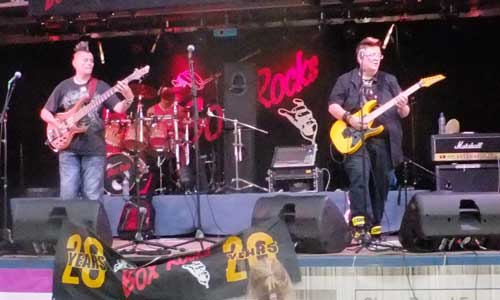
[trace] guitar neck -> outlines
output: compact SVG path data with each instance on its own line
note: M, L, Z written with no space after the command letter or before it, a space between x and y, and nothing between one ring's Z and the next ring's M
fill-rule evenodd
M73 118L74 123L78 122L81 119L87 115L87 114L96 109L104 102L118 91L118 87L119 86L115 85L109 89L102 94L97 96L93 98L91 102L83 107L76 113L75 114ZM131 74L128 77L122 80L125 84L127 84L133 79Z
M100 104L101 104L118 91L117 86L115 85L102 94L93 98L91 102L85 106L80 109L74 116L74 122L78 122L80 119L84 117L93 110L98 108Z
M370 122L374 120L388 110L393 107L396 103L396 97L395 97L390 100L379 107L370 113L365 117L366 121L366 122ZM408 97L415 92L421 88L422 86L420 82L418 82L412 86L401 93L407 97Z

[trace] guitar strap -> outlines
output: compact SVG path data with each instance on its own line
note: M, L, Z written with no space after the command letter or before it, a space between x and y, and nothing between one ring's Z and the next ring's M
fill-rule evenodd
M90 80L89 80L87 88L88 88L89 98L89 102L92 99L95 93L97 85L98 80L96 78L92 77L91 78Z

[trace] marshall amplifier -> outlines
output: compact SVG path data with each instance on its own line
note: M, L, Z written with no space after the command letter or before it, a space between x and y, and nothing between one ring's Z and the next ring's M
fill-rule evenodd
M453 134L431 135L431 146L432 160L435 162L485 161L498 160L500 159L500 133L472 133L468 134Z
M439 191L466 192L500 192L499 180L500 172L497 164L485 164L475 163L461 164L455 163L448 165L435 165L436 177L436 190Z

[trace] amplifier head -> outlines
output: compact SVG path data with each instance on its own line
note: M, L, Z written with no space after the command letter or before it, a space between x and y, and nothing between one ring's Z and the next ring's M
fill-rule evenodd
M281 147L275 147L274 153L271 166L272 169L284 168L297 167L310 167L315 166L315 162L317 147L314 143L310 145L293 146Z

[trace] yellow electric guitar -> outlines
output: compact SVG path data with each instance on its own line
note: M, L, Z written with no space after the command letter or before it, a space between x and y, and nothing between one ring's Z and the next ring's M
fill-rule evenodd
M376 109L372 111L377 104L377 100L369 100L360 110L352 115L359 118L363 117L364 122L367 123L368 128L363 131L356 130L348 125L342 120L337 120L332 126L330 130L330 138L333 144L338 151L343 154L352 154L358 150L362 145L362 134L364 134L364 140L377 135L383 132L384 128L382 125L372 128L374 120L396 104L396 96ZM422 87L428 87L446 78L440 74L434 76L423 78L418 82L406 90L402 92L404 95L409 96L418 90Z

